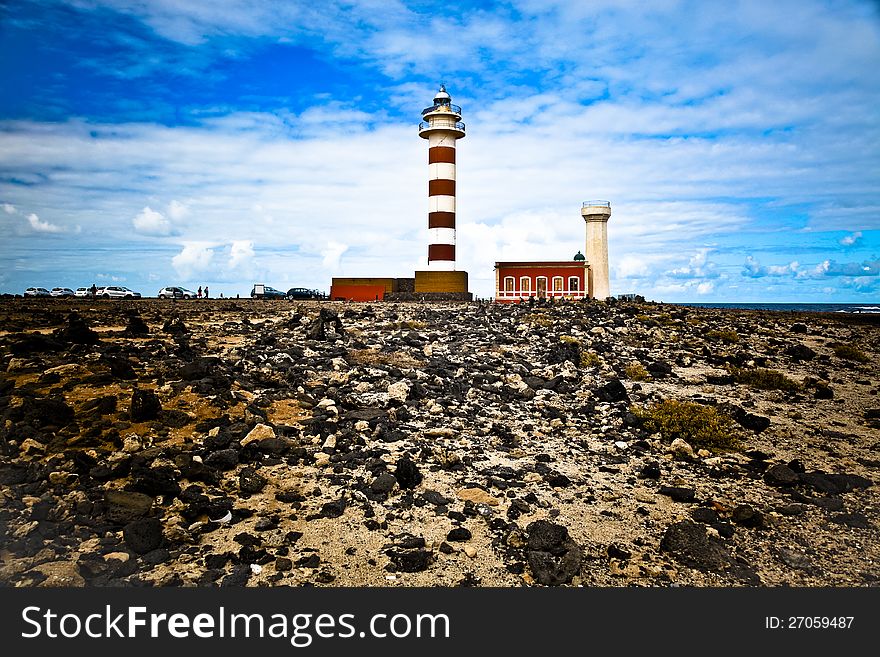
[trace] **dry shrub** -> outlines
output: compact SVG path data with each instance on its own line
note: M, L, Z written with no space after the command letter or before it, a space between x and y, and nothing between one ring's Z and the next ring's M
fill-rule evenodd
M671 442L680 437L696 449L704 448L713 451L730 451L742 449L734 431L735 425L731 418L712 407L689 402L682 402L675 400L665 400L644 408L633 407L632 412L641 420L643 428L652 433L660 433L664 441Z

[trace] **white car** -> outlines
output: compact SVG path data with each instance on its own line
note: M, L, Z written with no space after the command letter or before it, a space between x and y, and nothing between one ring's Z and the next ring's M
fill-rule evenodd
M80 287L75 290L74 295L76 297L90 297L91 293L90 288L84 287Z
M63 287L56 287L51 290L50 295L54 297L63 297L74 296L74 291L69 288Z
M24 295L26 297L30 296L35 297L46 296L50 296L50 292L46 288L38 287L30 287L25 290Z
M99 298L108 299L137 299L141 298L141 293L135 292L124 286L104 286L106 287L98 288L96 296Z
M186 299L195 299L197 295L195 292L178 286L170 286L160 289L157 295L160 299L172 298L173 299L181 298Z

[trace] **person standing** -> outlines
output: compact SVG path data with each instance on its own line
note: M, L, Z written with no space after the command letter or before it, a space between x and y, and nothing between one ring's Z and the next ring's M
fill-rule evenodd
M204 289L204 298L209 298L209 289L207 285L206 285Z
M203 287L199 286L197 292L197 298L201 299L202 297L202 288Z

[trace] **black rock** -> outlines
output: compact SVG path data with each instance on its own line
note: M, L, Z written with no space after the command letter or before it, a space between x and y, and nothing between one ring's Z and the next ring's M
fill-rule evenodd
M220 587L241 587L245 586L252 573L249 563L244 563L237 566L235 566L232 572L221 580Z
M378 494L386 494L391 492L391 491L397 483L395 476L388 472L382 472L373 480L370 486L372 492Z
M661 470L659 464L656 462L649 462L642 467L638 475L641 478L659 479L661 475Z
M834 399L834 393L832 388L826 384L819 382L817 382L814 387L814 397L817 399Z
M254 468L248 467L244 467L239 474L239 488L242 493L251 494L256 494L263 490L267 483L267 479L259 474Z
M162 331L174 335L183 335L189 333L189 330L179 317L175 317L168 320L163 324Z
M182 490L177 482L174 469L167 466L161 466L152 468L142 467L136 468L132 474L132 481L125 489L142 493L155 497L161 495L171 497L178 496Z
M696 490L692 488L680 487L661 486L658 492L669 497L673 500L679 502L694 502Z
M293 566L292 560L286 557L277 557L275 563L275 570L279 572L283 572L290 571Z
M343 515L346 507L346 503L345 498L340 498L339 500L332 502L325 503L322 507L320 513L320 517L327 518L337 518Z
M142 555L141 559L145 564L152 565L156 565L167 562L170 558L170 554L168 550L164 548L157 548Z
M411 489L416 487L423 480L423 476L414 462L404 455L397 463L394 476L401 488L406 489Z
M647 364L646 369L653 378L658 379L664 378L671 375L673 372L672 366L667 363L660 361L654 361Z
M717 513L713 509L706 507L697 507L690 510L691 518L695 521L707 524L712 524L718 522L719 518Z
M703 525L697 524L691 521L685 520L673 524L668 527L660 542L660 551L668 553L679 562L687 566L703 570L722 570L730 564L731 560L729 552L719 543L709 538Z
M25 397L21 405L10 409L7 413L7 417L14 421L20 421L34 427L44 427L48 426L63 427L70 423L74 417L74 410L59 398L41 398Z
M568 361L572 362L578 368L581 362L581 347L579 343L574 341L568 342L560 341L552 345L546 361L552 364Z
M204 461L205 465L223 471L232 470L239 462L238 452L234 449L229 449L221 449L210 454Z
M753 431L759 434L770 426L771 422L769 418L751 413L740 407L731 403L726 403L718 405L718 409L729 416L742 427Z
M816 356L816 352L806 345L796 344L787 348L784 353L790 357L795 362L812 360Z
M71 312L69 316L67 325L54 333L54 337L62 341L77 344L90 345L99 343L99 337L97 333L91 329L85 321L75 312Z
M872 528L872 525L868 519L864 514L856 512L851 513L841 513L831 517L832 522L854 528L867 529Z
M469 541L472 537L472 533L467 529L463 527L456 527L449 532L446 540L451 541Z
M611 544L606 548L606 552L609 558L627 560L632 557L631 551L618 544Z
M145 554L157 548L161 545L163 537L161 522L156 518L143 518L131 522L124 527L123 532L123 538L127 547L138 554Z
M568 477L561 473L549 472L544 478L547 483L552 487L557 487L562 488L570 486L572 483Z
M436 491L430 490L425 490L422 494L423 498L429 503L436 506L440 506L449 504L450 500L444 497L443 495Z
M790 332L798 334L805 334L808 332L808 328L805 324L801 323L794 323L790 328Z
M148 335L150 331L148 326L138 314L130 314L124 332L127 335Z
M150 390L135 388L132 394L129 414L132 422L141 422L155 419L161 409L161 404L158 397L154 391Z
M202 357L182 366L178 372L181 379L188 381L198 380L210 376L219 362L219 358L215 357Z
M749 505L745 504L741 504L736 506L732 512L731 519L737 524L745 527L754 528L760 528L764 527L765 522L763 514Z
M595 391L596 395L601 401L610 402L617 402L629 399L626 389L622 382L618 379L613 379L606 384Z
M153 497L142 493L128 491L108 490L104 495L106 506L106 516L111 522L124 524L148 515L152 508L153 502Z
M110 395L88 400L81 405L79 409L81 413L93 416L98 416L110 414L116 411L117 405L117 397L113 395Z
M404 551L391 549L385 552L390 559L394 570L401 572L419 572L427 570L431 562L431 553L423 549Z
M530 523L526 528L528 539L527 547L529 550L548 551L553 551L562 547L569 538L567 527L544 520L538 520Z
M788 466L783 464L776 464L768 469L764 474L764 480L768 485L780 487L787 487L795 485L799 482L799 478L798 474Z

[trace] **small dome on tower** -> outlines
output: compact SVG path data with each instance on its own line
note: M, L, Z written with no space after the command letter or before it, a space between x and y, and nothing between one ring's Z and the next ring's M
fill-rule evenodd
M584 255L579 251L578 251L576 255L574 257L574 261L584 261L586 260Z
M448 104L451 99L450 95L446 92L445 85L441 84L440 88L434 99L434 104Z

